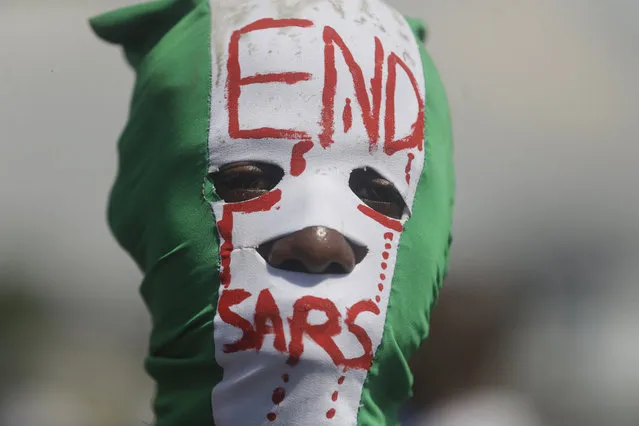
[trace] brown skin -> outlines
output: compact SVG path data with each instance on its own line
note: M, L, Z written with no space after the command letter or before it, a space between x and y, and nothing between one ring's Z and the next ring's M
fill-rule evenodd
M280 269L318 274L326 273L341 274L348 274L354 269L355 265L361 262L367 253L366 248L356 245L348 240L340 232L321 226L315 226L306 228L264 244L258 247L258 251L267 262L272 266Z
M273 267L285 270L315 274L349 274L366 255L367 249L353 243L338 231L322 226L312 226L265 243L258 247L258 252ZM217 193L225 202L232 203L245 201L262 195L275 188L284 175L284 171L276 165L256 162L240 162L226 165L210 176ZM392 183L370 168L361 168L353 171L349 180L350 189L368 206L387 216L398 219L402 217L406 207L402 198Z

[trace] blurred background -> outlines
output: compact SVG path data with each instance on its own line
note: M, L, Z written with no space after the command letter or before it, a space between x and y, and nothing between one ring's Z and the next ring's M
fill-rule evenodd
M425 19L429 26L428 47L443 76L453 110L458 188L451 272L432 320L432 336L413 360L416 396L405 412L405 426L639 426L639 173L636 166L639 150L636 127L639 116L639 2L635 0L391 0L402 12ZM87 17L136 1L132 0L0 0L0 351L0 426L141 426L153 420L149 409L153 386L142 370L149 320L137 292L141 274L109 235L105 222L105 200L116 169L115 142L124 123L133 79L118 49L101 43L88 31Z

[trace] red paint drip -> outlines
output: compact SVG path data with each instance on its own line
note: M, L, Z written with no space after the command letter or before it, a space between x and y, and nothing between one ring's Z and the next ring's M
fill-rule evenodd
M388 240L392 241L394 237L395 236L391 233L385 233L384 236L385 239ZM402 231L397 231L400 232Z
M378 288L380 292L383 291L384 287L383 284L379 283L381 284L378 284Z
M376 298L375 298L377 303L379 303L381 301L381 297L380 296L376 296Z
M286 394L286 390L282 387L277 387L279 388L274 389L271 397L272 401L275 405L279 405L285 398ZM267 419L272 422L277 418L276 414L270 411L267 415ZM289 382L289 375L284 373L281 377L284 382L287 383Z
M415 157L413 153L408 153L408 162L405 170L406 176L406 180L407 184L410 184L412 163Z
M280 387L278 387L273 391L272 398L272 402L277 405L279 405L285 398L286 392L284 388Z
M224 241L220 248L220 254L222 270L220 274L220 279L222 286L226 288L230 285L231 279L231 271L230 267L231 259L231 254L233 250L232 236L233 222L233 213L250 213L263 211L267 211L274 207L276 203L280 201L282 193L279 188L266 194L258 198L238 203L224 204L222 218L217 224L220 236Z
M386 279L386 275L382 273L381 275L380 273L380 278L381 280L385 280Z
M344 125L344 133L346 133L351 129L352 125L352 113L351 100L350 98L346 98L346 103L343 112L342 116Z
M390 218L384 215L365 205L362 204L358 206L358 210L364 214L377 222L383 226L397 232L400 232L404 229L400 221L395 219ZM390 234L392 240L392 234L388 233Z
M382 269L386 270L388 265L386 264L388 263L382 263L381 266Z
M306 161L304 155L310 151L313 147L313 143L310 139L306 139L295 144L292 151L291 160L291 175L295 176L299 176L305 171L306 167Z
M333 418L335 414L335 409L331 409L327 411L326 416L329 419ZM335 403L338 399L339 393L338 391L334 391L331 396L331 400ZM345 377L346 376L341 376L338 380L338 385L342 385L344 381ZM348 367L344 369L345 372ZM353 331L352 328L351 331Z
M383 259L387 260L389 257L389 253L387 252L383 252L382 255Z
M388 243L385 244L385 249L388 250L390 250L392 247L392 245Z

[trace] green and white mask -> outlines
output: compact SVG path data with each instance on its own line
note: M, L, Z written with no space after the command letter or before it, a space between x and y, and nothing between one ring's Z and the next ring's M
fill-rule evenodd
M453 197L452 141L448 108L441 82L419 39L425 30L419 22L408 20L379 0L179 0L154 2L113 12L91 20L94 30L105 40L122 44L137 75L129 122L119 143L120 169L110 199L109 220L115 236L146 273L141 292L152 314L153 325L147 369L157 382L156 413L158 426L197 425L396 425L398 408L409 397L412 378L406 361L427 336L429 313L447 268ZM316 225L337 231L365 253L351 273L313 274L271 267L258 252L259 246ZM254 197L234 203L219 197L210 176L232 163L263 162L281 171L281 180ZM352 185L353 175L371 170L392 183L405 208L403 214L389 218Z

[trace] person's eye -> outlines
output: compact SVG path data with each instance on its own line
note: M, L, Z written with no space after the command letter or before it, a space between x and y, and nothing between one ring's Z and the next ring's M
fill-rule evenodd
M275 165L264 163L243 162L225 165L218 172L210 174L209 178L213 184L216 192L223 201L230 203L246 201L260 196L270 191L278 185L284 175L284 171L279 167Z
M353 171L350 176L349 185L352 191L361 199L363 203L380 213L392 218L401 219L406 207L404 200L395 187L391 182L372 169L368 168L361 168Z

